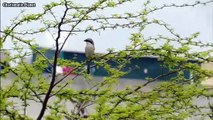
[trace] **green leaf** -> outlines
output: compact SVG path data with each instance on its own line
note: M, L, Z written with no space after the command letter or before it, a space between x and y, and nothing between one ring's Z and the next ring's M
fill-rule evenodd
M107 6L110 7L115 7L115 2L111 0L107 2Z

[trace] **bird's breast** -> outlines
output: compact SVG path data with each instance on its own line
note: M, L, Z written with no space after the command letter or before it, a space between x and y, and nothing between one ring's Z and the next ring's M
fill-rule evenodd
M94 46L91 44L87 44L85 48L85 54L87 58L91 58L94 54L94 50L95 50Z

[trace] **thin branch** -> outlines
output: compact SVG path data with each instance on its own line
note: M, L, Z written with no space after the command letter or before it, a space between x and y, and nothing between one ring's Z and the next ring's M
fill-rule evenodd
M57 35L55 42L56 40L56 48L55 53L53 66L52 79L48 90L45 96L42 106L42 108L38 116L37 120L41 120L46 110L47 104L49 100L53 87L54 89L54 85L56 78L56 69L58 56L60 51L59 50L59 40L61 35L61 31L62 23L63 23L68 11L67 5L67 1L65 0L65 6L66 8L60 22L59 21L58 28L58 37Z
M90 8L89 8L85 14L84 13L83 17L80 18L78 22L77 20L77 23L74 25L72 27L70 31L66 37L63 43L62 44L61 48L59 50L60 53L63 48L66 42L70 36L77 25L81 23L88 14L96 10L98 6L94 6ZM100 5L106 1L107 0L102 0L100 3Z
M149 80L141 86L136 87L134 90L128 92L121 97L122 96L118 96L120 97L120 100L113 106L111 110L110 110L105 114L107 115L111 114L117 106L121 103L122 103L123 99L124 98L129 95L137 91L151 83L159 79L159 78L167 76L175 73L184 69L185 68L181 68L179 69L178 69L174 71L164 74L161 75Z

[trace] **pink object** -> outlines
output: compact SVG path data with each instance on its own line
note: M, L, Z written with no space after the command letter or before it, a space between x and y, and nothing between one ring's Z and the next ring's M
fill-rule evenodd
M71 67L64 66L62 69L64 75L69 74L67 73L71 73L69 75L73 74L73 68Z

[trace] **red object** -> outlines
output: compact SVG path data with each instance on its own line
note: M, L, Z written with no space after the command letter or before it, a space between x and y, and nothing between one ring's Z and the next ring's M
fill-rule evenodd
M68 67L66 66L62 68L63 74L66 75L70 73L70 76L72 74L73 76L73 68L72 67Z

